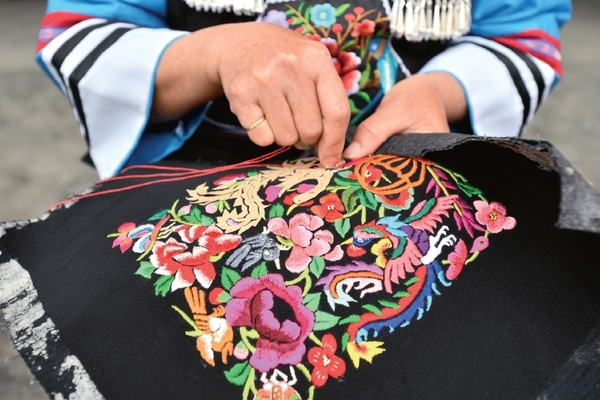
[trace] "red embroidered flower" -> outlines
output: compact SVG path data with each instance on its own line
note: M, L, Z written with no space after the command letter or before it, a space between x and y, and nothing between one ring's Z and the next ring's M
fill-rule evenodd
M322 339L322 347L314 347L310 349L307 356L309 363L313 365L314 368L311 374L311 380L315 387L321 387L325 385L329 377L336 379L342 376L346 371L346 366L344 360L335 355L337 348L337 343L334 336L328 332Z
M340 51L336 40L329 38L324 38L320 40L328 49L331 55L337 72L340 77L348 95L352 95L359 91L359 85L361 74L357 69L361 65L361 60L355 53L351 52Z
M216 271L210 257L233 249L241 243L241 237L237 235L226 234L214 224L208 227L200 226L181 226L174 229L179 234L183 241L188 243L197 242L198 246L194 246L191 252L188 251L188 245L171 238L166 242L157 241L152 249L153 253L149 260L156 268L155 273L162 275L175 275L171 288L172 291L181 288L191 286L196 279L204 288L209 288L216 276Z
M491 233L498 233L503 230L508 230L513 229L516 225L516 220L512 217L506 217L506 207L497 202L492 202L489 204L478 200L473 203L476 209L478 210L475 215L476 218L479 223L484 224Z
M376 198L380 200L386 208L396 211L400 211L409 209L413 202L414 198L414 188L410 188L404 190L399 193L390 195L376 195Z
M356 38L359 37L364 37L371 36L375 31L375 26L376 26L375 22L371 20L366 19L356 24L355 24L351 33L351 36Z
M339 196L335 193L329 193L319 199L320 205L316 205L311 207L311 211L315 214L329 222L333 222L344 217L342 213L345 209Z
M450 261L450 265L446 272L446 277L450 280L454 280L461 273L467 258L468 253L467 248L465 242L461 239L456 245L453 252L448 255L448 261Z

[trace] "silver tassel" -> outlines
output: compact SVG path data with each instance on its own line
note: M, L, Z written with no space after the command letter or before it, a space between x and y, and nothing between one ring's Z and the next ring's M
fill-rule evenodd
M227 12L233 12L237 15L254 15L261 14L264 10L264 0L184 0L189 7L194 8L199 11L208 11L220 13L224 11Z

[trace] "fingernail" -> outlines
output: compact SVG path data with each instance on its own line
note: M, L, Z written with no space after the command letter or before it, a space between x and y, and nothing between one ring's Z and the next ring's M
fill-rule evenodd
M347 159L351 159L356 158L357 154L361 151L362 147L362 145L358 142L352 142L346 149L343 154L343 157Z

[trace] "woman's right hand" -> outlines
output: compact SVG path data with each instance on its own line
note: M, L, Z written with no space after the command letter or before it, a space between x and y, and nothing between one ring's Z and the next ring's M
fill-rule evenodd
M233 113L237 116L243 126L249 127L265 115L265 120L249 132L250 139L258 145L265 146L275 143L280 145L315 146L321 163L326 166L332 166L340 161L350 117L350 111L345 89L332 61L331 55L324 45L285 28L272 24L256 22L237 24L227 24L200 30L175 41L166 51L160 64L157 75L154 102L155 114L166 117L179 116L204 103L224 93L228 99Z

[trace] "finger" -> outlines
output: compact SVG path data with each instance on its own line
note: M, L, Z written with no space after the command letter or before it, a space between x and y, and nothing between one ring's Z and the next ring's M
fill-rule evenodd
M244 107L231 108L236 111L235 112L241 125L247 130L250 140L256 144L263 147L271 145L275 142L275 137L269 122L260 106L256 104L252 104Z
M274 141L281 146L290 146L295 144L299 138L290 107L282 92L270 92L262 96L259 100L261 107L272 131L274 137Z
M378 110L375 113L366 119L359 125L351 143L346 149L343 154L344 158L349 159L354 159L363 157L373 153L391 136L395 133L395 125L393 116L387 116L385 112Z
M307 150L313 148L319 140L323 132L323 119L314 83L311 79L306 78L299 82L296 88L288 93L286 97L291 111L298 135L298 140L295 145L296 149Z
M321 164L325 166L334 166L342 160L342 153L345 142L345 136L348 128L350 117L350 109L346 92L340 78L332 65L331 71L321 77L317 83L317 93L323 119L323 132L317 146L317 151Z

